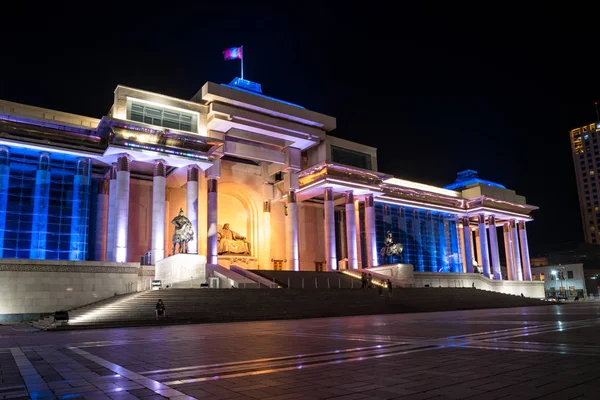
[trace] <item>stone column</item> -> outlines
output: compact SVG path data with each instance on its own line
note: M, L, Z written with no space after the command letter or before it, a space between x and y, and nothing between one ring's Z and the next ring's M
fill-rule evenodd
M345 210L340 209L336 211L337 228L336 229L336 251L339 247L339 259L342 260L347 257L347 251L346 244L347 246L347 241L345 237L346 232L345 221L346 221L345 216Z
M357 264L357 268L361 269L367 267L363 263L362 251L362 247L361 230L364 227L360 225L364 223L364 217L362 223L360 216L360 209L363 202L362 202L355 198L354 203L355 220L356 234L356 244Z
M524 275L524 280L532 280L530 261L529 254L527 233L525 223L524 221L520 221L518 224L519 231L522 263Z
M115 252L115 262L127 262L128 228L129 218L130 170L130 156L126 154L122 154L118 157L117 164L117 177L116 181L117 191L117 202Z
M109 179L102 179L98 181L98 189L96 213L95 234L95 261L106 261L107 239L108 206L109 200Z
M115 262L116 254L115 255L116 241L116 235L117 203L117 194L118 190L117 185L117 165L115 162L111 167L110 172L108 205L107 228L106 256L105 259L109 262Z
M324 195L324 228L325 250L325 257L327 265L327 270L337 270L336 243L335 223L334 196L333 188L326 188Z
M464 216L463 221L463 231L464 249L466 268L466 273L473 273L473 249L472 245L473 241L472 232L469 224L469 218Z
M69 260L76 261L85 261L87 254L87 229L88 225L86 222L88 207L91 160L86 158L81 158L77 160L76 172L73 178L72 204L71 211L71 228L70 245Z
M375 211L374 204L374 200L373 195L367 195L365 198L365 221L366 239L367 257L368 267L373 267L378 266L377 246L376 241Z
M259 261L263 267L261 268L269 268L271 256L271 200L267 200L263 202L263 227L261 230L262 234L261 241L261 245L260 252L258 253L261 257ZM334 251L335 253L335 246Z
M8 203L8 196L10 172L10 149L6 146L0 146L0 258L4 258L4 241L6 225L6 218Z
M518 228L515 220L511 220L510 224L511 230L511 237L514 263L516 274L515 276L517 280L522 281L523 279L523 273L521 264L521 260L519 246Z
M467 272L466 265L467 267L466 256L466 248L464 230L462 226L463 218L458 218L456 225L456 234L458 239L460 251L460 258L459 262L461 267L459 272L465 273Z
M299 246L298 223L298 213L295 190L289 190L287 197L287 205L286 228L286 256L288 268L295 271L300 271L299 260Z
M211 264L218 264L218 239L217 235L218 227L217 229L218 219L217 221L218 213L218 182L216 178L207 179L207 242L208 262Z
M502 276L500 262L498 244L497 233L497 229L495 223L495 216L491 215L488 218L488 224L489 236L491 255L491 260L493 275L494 280L502 280Z
M478 217L479 227L479 240L481 252L481 262L483 270L483 275L489 278L491 278L490 264L489 253L487 232L485 220L485 216L481 213Z
M153 180L152 218L152 237L151 264L154 265L159 261L165 258L165 226L166 204L166 164L165 160L158 160L154 161Z
M345 194L346 223L347 252L348 254L348 269L358 269L358 262L357 249L356 218L354 200L354 196L352 191L347 191Z
M189 241L187 247L187 253L197 254L198 250L198 190L199 168L195 166L188 166L187 174L186 195L186 217L190 220L194 234L193 240Z
M515 273L514 260L514 256L511 235L510 226L508 222L503 225L503 229L505 248L507 268L507 276L508 280L515 280L516 275Z
M46 152L42 152L39 157L36 175L32 221L32 228L30 254L30 259L45 259L48 220L50 187L51 183L51 165L50 154Z

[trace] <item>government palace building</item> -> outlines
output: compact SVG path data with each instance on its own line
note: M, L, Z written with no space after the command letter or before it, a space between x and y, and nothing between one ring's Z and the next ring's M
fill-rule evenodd
M114 91L112 107L99 119L0 100L0 283L0 289L10 288L15 304L1 313L32 313L30 306L58 297L50 308L55 309L76 292L127 291L141 290L137 280L127 281L128 288L108 288L130 272L153 279L153 267L173 255L174 219L183 214L192 225L186 253L203 256L207 264L251 270L271 269L297 271L359 270L397 263L412 266L414 273L438 286L430 277L463 277L479 274L487 283L532 281L526 226L537 207L527 204L525 197L501 185L479 178L474 170L459 172L456 181L443 188L410 181L378 171L376 149L335 136L336 118L264 95L259 83L237 78L227 85L208 82L189 100L118 85ZM31 303L14 293L47 293ZM384 251L389 244L400 244L401 252L390 256ZM88 274L90 279L78 283L64 274ZM111 274L110 284L101 276Z

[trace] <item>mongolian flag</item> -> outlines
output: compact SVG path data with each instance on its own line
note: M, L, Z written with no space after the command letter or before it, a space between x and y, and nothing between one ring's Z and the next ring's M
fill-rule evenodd
M243 54L242 47L232 47L234 48L230 48L223 51L224 60L228 60L243 59Z

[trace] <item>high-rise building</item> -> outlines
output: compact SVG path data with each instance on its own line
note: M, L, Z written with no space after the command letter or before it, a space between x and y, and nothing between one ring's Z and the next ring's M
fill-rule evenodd
M596 122L570 131L570 136L579 197L583 228L586 243L600 244L600 201L598 197L598 191L600 184L600 180L598 176L600 169L600 122Z

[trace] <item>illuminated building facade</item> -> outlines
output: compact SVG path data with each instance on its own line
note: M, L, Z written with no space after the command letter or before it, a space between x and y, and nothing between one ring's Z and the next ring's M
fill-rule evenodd
M595 244L600 244L600 204L598 196L598 190L600 187L600 181L597 176L600 171L600 151L599 147L600 133L600 122L574 129L570 131L570 137L579 198L583 229L586 243Z
M113 106L103 118L97 119L8 102L0 101L0 251L4 259L63 260L153 264L171 254L172 220L182 209L192 223L195 237L189 244L188 252L206 255L208 263L252 269L325 270L369 268L388 262L412 263L416 272L480 273L493 280L531 280L526 225L536 207L527 204L524 197L498 184L480 179L475 171L460 172L455 183L443 188L399 179L378 171L376 149L329 135L336 127L336 119L264 95L259 84L237 78L229 84L206 83L190 101L122 86L115 88ZM250 244L250 254L219 254L218 233L226 223ZM404 246L402 259L385 260L380 254L387 234ZM507 261L507 275L503 276L499 261L502 250Z

